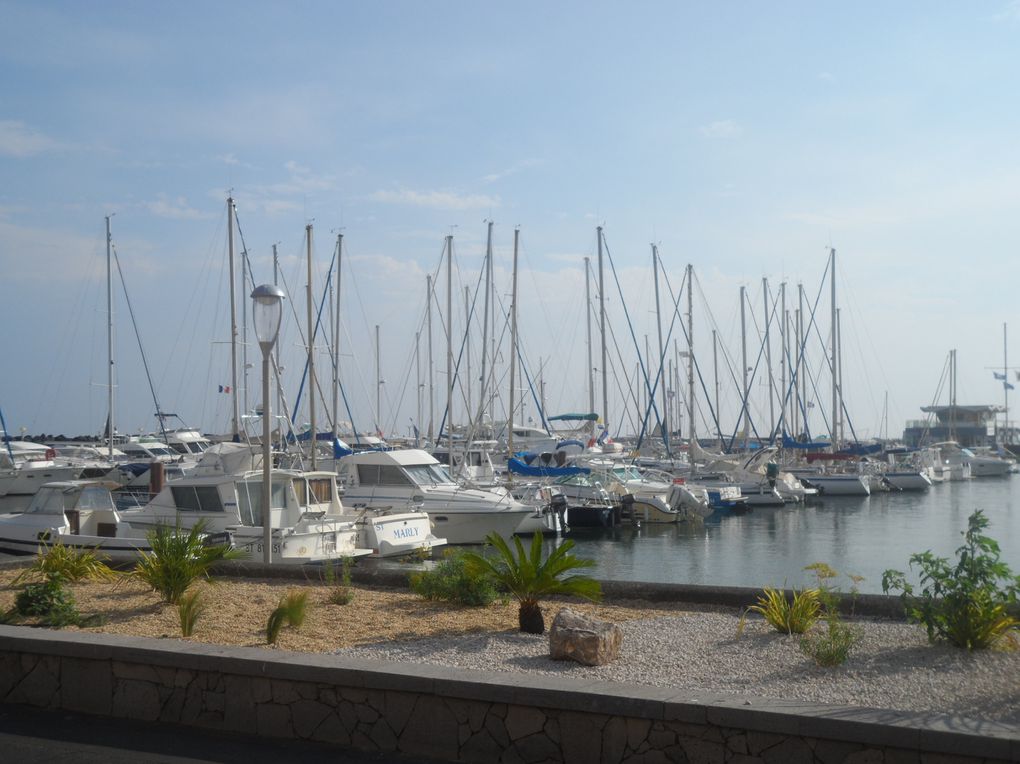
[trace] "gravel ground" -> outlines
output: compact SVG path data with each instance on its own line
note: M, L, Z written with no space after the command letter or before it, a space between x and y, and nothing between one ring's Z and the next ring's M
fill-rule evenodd
M552 661L549 657L548 637L508 632L459 635L343 648L337 654L353 657L426 663L471 669L519 672L636 683L744 696L781 698L864 707L953 714L1020 725L1020 650L988 650L971 654L955 648L928 644L923 628L905 623L856 620L863 639L843 667L821 669L799 649L799 637L777 633L761 619L749 617L740 635L738 613L706 611L620 622L624 637L619 658L608 666L588 667L569 661Z

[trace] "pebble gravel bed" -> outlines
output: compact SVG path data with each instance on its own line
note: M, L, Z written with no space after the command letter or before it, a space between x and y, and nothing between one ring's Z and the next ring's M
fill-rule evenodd
M852 620L862 637L846 663L836 668L822 668L800 650L800 638L776 632L758 617L748 617L741 631L739 613L706 611L620 622L623 638L619 659L606 666L588 667L569 661L550 660L548 636L528 635L512 631L429 638L340 649L338 655L368 659L436 664L451 667L635 683L746 697L791 699L848 706L951 714L1020 726L1020 649L969 652L949 646L929 644L923 627L899 622Z

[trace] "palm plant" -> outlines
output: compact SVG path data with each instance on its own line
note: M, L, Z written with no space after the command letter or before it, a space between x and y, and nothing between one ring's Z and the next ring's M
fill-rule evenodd
M112 580L117 574L104 562L108 558L94 550L87 550L65 545L61 540L51 545L40 545L35 558L30 566L15 578L15 583L19 583L26 578L37 577L48 580L59 576L64 582L75 583L85 580Z
M530 553L526 553L519 538L514 537L515 550L498 534L490 533L485 540L499 553L495 559L472 552L465 553L464 558L469 566L487 573L519 601L519 630L526 633L543 634L546 628L539 602L539 597L551 595L580 596L594 601L601 598L601 588L599 582L588 576L580 575L562 576L569 571L594 566L594 561L576 557L569 552L575 546L571 540L566 541L542 561L542 536L538 532L533 536Z
M235 559L245 556L243 551L231 548L228 544L206 545L204 535L204 523L200 522L185 533L179 522L174 526L160 524L146 536L153 551L142 554L131 575L143 581L159 594L163 601L170 604L178 604L181 597L192 583L199 578L209 578L209 570L213 564L222 560Z

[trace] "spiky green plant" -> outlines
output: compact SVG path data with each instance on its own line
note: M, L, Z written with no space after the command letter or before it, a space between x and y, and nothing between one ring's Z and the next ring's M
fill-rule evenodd
M791 599L788 599L783 590L766 587L758 598L757 604L748 607L747 610L759 613L777 630L790 634L804 634L818 619L821 607L818 589L793 590Z
M285 623L294 628L300 628L306 618L308 591L292 592L282 598L279 605L271 614L267 623L267 644L276 644L281 630Z
M54 574L41 581L29 584L16 596L14 609L19 616L38 617L41 624L58 628L68 625L77 624L82 620L77 608L73 594L66 588L64 579L58 574Z
M66 545L61 541L48 545L40 545L31 565L23 571L15 578L14 583L18 583L26 579L36 577L46 580L59 576L65 583L74 583L85 580L112 580L117 574L104 562L109 558L94 549L88 550Z
M467 551L448 549L443 552L443 558L431 570L417 571L409 576L410 587L414 593L428 600L437 601L448 601L469 606L486 606L492 603L497 597L495 586L487 571L477 567L469 568L466 558Z
M196 590L187 592L180 597L177 607L183 637L191 637L198 620L207 608L207 604L201 592Z
M964 544L956 550L957 562L952 567L948 559L935 556L930 550L910 556L910 567L920 567L921 594L915 598L913 586L906 581L904 573L894 570L886 570L883 575L883 591L900 590L906 611L911 620L925 625L929 641L945 640L954 645L969 650L988 648L1004 638L1010 638L1020 632L1020 621L1008 612L1008 608L1016 605L1020 591L1020 576L1015 576L1007 564L1001 561L998 542L982 533L989 523L982 511L977 510L968 519L968 529L963 532Z
M562 576L572 570L594 567L594 561L577 557L569 553L575 544L569 539L552 551L546 559L542 560L542 535L536 532L532 539L530 553L526 553L519 537L514 537L514 551L498 533L491 533L486 538L487 544L497 551L496 559L473 552L465 553L464 558L469 568L487 572L519 602L519 631L527 633L542 634L545 630L544 618L539 603L539 597L551 595L577 596L592 600L601 599L601 587L598 581L588 576L580 575Z
M209 578L209 571L213 564L222 560L237 559L246 556L243 551L234 549L225 544L206 545L204 539L204 523L200 522L188 531L183 530L178 519L176 526L160 524L146 535L152 551L143 554L130 574L146 583L168 604L177 604L184 593L197 578Z

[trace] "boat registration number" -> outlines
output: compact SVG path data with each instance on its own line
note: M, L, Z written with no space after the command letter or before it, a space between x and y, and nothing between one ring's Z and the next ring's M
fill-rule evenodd
M264 549L263 543L252 542L244 545L243 548L244 552L261 554ZM271 544L271 552L274 554L280 554L280 544Z

